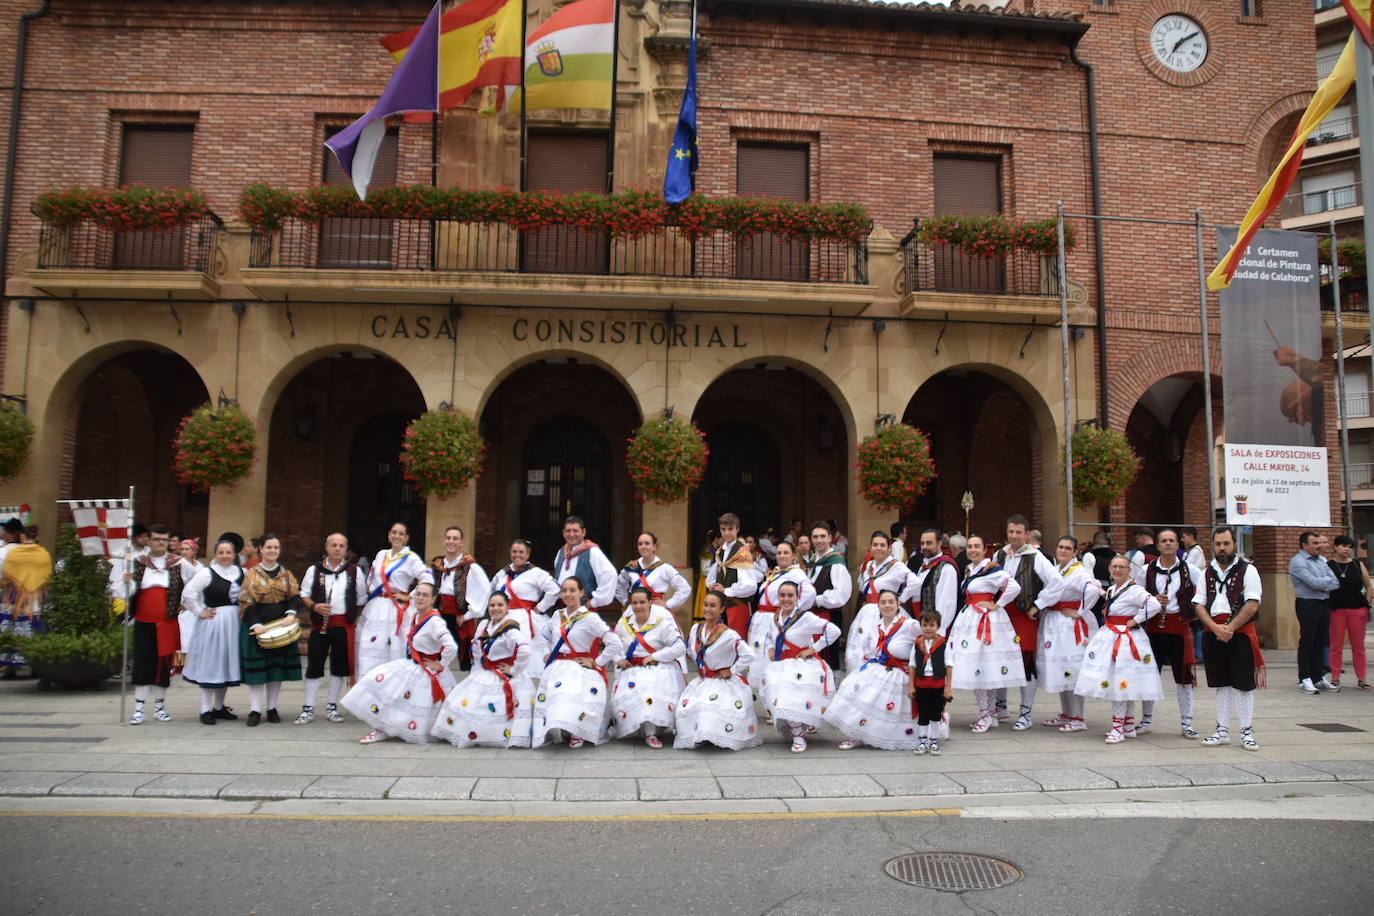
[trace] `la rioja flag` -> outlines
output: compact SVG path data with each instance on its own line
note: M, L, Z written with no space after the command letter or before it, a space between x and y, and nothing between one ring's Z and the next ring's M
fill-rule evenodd
M88 556L121 557L125 555L128 547L129 527L131 512L129 499L111 499L107 500L82 500L69 502L83 554Z

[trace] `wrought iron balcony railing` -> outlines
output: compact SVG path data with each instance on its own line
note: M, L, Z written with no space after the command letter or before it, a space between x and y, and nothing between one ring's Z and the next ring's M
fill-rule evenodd
M923 245L918 238L920 223L917 219L913 228L900 242L900 251L907 292L928 291L1001 295L1058 296L1056 254L1045 255L1018 249L999 256L987 257L971 253L958 245Z
M741 238L719 232L693 241L670 226L637 238L615 238L566 226L523 232L506 225L419 219L331 218L317 224L291 219L276 233L254 232L249 267L332 270L387 270L542 273L867 284L868 280L868 242L792 240L766 232Z
M116 231L88 222L68 227L59 227L43 221L40 226L37 267L43 269L145 270L209 272L218 235L224 225L218 216L212 214L180 227L156 230Z

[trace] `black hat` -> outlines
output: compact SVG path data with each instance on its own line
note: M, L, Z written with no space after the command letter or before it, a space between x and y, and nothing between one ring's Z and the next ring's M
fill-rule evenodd
M11 534L20 534L24 529L24 524L17 518L11 517L0 524L0 528Z
M217 540L217 543L222 542L228 542L233 546L236 553L242 551L244 543L243 538L234 531L222 533Z
M147 526L140 523L135 523L132 529L132 536L136 537L150 533Z

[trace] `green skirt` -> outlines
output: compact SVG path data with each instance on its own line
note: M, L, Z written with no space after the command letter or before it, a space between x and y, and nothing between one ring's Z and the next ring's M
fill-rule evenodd
M249 632L249 627L245 625L239 629L239 641L242 683L249 685L258 685L275 682L298 681L302 679L301 662L298 644L294 642L287 646L273 649L263 649Z

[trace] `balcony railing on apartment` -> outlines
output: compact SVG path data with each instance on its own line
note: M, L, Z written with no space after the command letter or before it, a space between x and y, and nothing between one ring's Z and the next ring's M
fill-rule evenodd
M1341 6L1341 0L1314 0L1314 12L1320 12L1329 9L1335 8Z
M682 278L712 278L825 283L868 283L868 242L851 243L829 240L798 241L767 233L741 237L718 233L693 241L670 226L637 238L614 238L565 226L523 232L507 225L419 219L331 218L317 224L287 219L279 233L253 232L250 266L312 269L545 273Z
M1350 489L1364 489L1374 486L1374 463L1348 463Z
M1363 418L1371 416L1370 405L1371 399L1369 391L1352 391L1347 389L1345 396L1345 415L1349 418Z
M210 215L180 227L162 230L116 231L88 222L69 227L58 227L46 222L40 223L38 269L149 270L208 272L218 236L224 224L217 215Z
M1350 139L1356 135L1356 124L1354 115L1322 121L1306 141L1306 145L1311 146Z
M1356 185L1352 184L1320 191L1302 193L1302 207L1304 215L1309 215L1356 206L1358 201Z
M972 254L957 245L924 245L918 240L919 223L917 219L915 227L901 240L900 249L906 292L928 291L1002 295L1059 296L1056 255L1043 255L1018 249L1001 256L988 257Z

